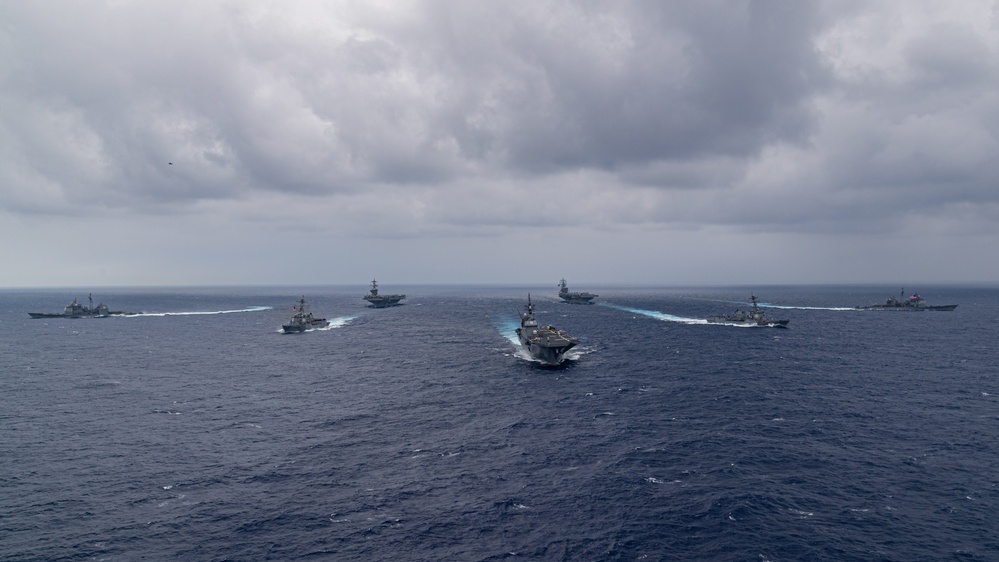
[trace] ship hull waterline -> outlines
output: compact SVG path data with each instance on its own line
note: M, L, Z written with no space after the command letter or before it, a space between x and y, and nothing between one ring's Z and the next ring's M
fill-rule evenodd
M860 306L855 308L858 310L889 311L907 311L911 312L920 311L954 311L958 305L943 305L921 306L896 306L872 305L870 306Z

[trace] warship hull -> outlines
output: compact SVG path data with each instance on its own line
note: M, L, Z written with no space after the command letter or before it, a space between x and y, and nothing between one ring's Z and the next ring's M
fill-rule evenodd
M574 304L593 304L592 299L598 295L588 296L575 295L569 294L571 295L559 295L565 303Z
M112 316L137 316L143 314L140 312L114 311L108 311L104 312L98 311L99 312L69 314L65 313L28 313L30 317L34 319L53 318L106 318Z
M599 295L587 292L577 292L569 291L566 280L563 277L558 285L559 289L560 289L558 295L564 302L571 304L592 304L591 300L599 296Z
M106 312L95 312L93 313L67 314L63 313L28 313L30 317L34 319L51 318L107 318L112 313Z
M73 318L105 318L114 315L135 315L140 314L135 312L115 311L111 311L106 305L102 303L96 306L93 305L92 295L88 297L89 306L82 305L75 299L65 307L62 313L50 313L28 312L29 316L34 319Z
M285 334L294 333L301 333L310 330L328 326L328 322L324 320L317 320L305 323L295 323L283 325L283 330Z
M724 317L710 317L705 320L709 323L713 323L731 325L768 327L781 328L787 328L789 321L787 320L757 320L731 319Z
M283 325L282 328L284 334L301 333L315 329L328 327L329 323L325 318L320 318L316 317L310 312L306 311L305 301L303 296L298 306L292 308L298 312L290 319L289 323Z
M927 305L925 299L915 293L906 299L904 289L900 293L900 298L891 297L887 298L884 304L879 304L854 307L858 310L899 311L953 311L959 305Z
M399 305L401 300L405 299L406 295L402 294L393 294L387 295L379 294L378 284L376 280L372 280L371 286L368 295L363 296L362 298L370 303L370 306L374 308L384 308Z
M519 342L533 358L550 365L559 365L565 358L565 354L578 344L578 340L551 325L539 326L535 318L533 305L529 295L526 311L521 314L521 327L516 329Z
M707 323L739 326L756 327L763 327L786 328L790 320L776 319L768 318L765 313L758 305L758 299L755 295L751 295L752 308L748 311L737 310L735 313L706 318Z
M535 343L525 339L523 336L520 336L521 343L527 352L534 358L545 363L552 365L557 365L563 362L565 358L565 354L571 349L576 346L576 342L570 342L560 345L551 345Z
M390 295L384 296L372 297L368 296L362 297L369 302L371 307L376 308L383 308L400 305L400 301L405 298L405 295Z
M958 305L944 305L922 306L905 306L883 305L871 305L867 306L859 306L855 308L859 310L898 311L954 311Z

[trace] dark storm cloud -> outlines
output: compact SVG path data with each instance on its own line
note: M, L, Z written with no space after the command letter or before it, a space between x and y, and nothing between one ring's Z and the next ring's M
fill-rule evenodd
M336 21L336 10L320 11L308 26L267 5L261 12L237 5L156 3L8 5L7 43L13 46L11 78L5 94L27 118L8 131L32 172L63 188L70 203L93 199L125 204L236 197L249 188L320 194L375 183L435 183L494 166L514 175L579 168L601 168L720 155L752 156L764 142L802 140L813 125L805 102L822 81L822 68L808 42L817 25L809 5L722 2L650 9L648 4L505 4L429 3L426 10L385 22L366 12ZM54 121L49 136L78 136L77 160L50 153L55 139L24 135L40 119ZM71 180L87 165L101 169L100 178L73 187Z
M778 141L798 142L806 137L812 122L808 114L807 99L822 83L823 70L809 42L814 28L807 4L779 5L708 2L674 8L621 14L629 41L605 67L594 63L587 52L572 45L533 44L529 40L520 43L537 54L539 71L553 99L559 100L550 118L534 128L527 122L517 129L534 141L511 142L519 158L538 168L593 166L612 168L660 160L675 161L723 155L754 156L764 143ZM538 31L532 37L541 39L547 35Z
M0 214L22 218L115 216L127 228L150 216L211 217L208 233L226 224L235 231L314 232L339 240L495 237L499 248L510 230L569 229L615 248L641 248L649 234L681 231L708 256L743 235L794 233L806 249L811 234L907 236L922 232L943 247L963 245L965 233L995 237L999 198L994 179L999 170L999 37L994 8L986 2L788 2L713 0L698 2L280 2L234 1L0 3Z

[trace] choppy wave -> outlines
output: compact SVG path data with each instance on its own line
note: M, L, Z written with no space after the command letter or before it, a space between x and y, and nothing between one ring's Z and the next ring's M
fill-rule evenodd
M268 313L111 322L35 322L25 314L50 293L0 291L0 394L5 400L1 560L112 559L256 560L260 559L413 560L867 560L993 559L997 482L991 470L999 461L994 311L999 307L999 289L943 287L941 297L961 303L961 313L933 317L783 310L797 326L791 331L747 332L682 325L743 305L677 302L684 294L622 291L616 302L638 308L564 306L551 313L557 324L587 340L561 370L520 358L511 292L478 287L433 289L447 295L385 313L367 313L351 291L330 295L330 331L299 338L272 334L291 313L275 298L301 290L276 288L234 295L138 293L128 301L147 311L242 309L248 301L273 303ZM847 304L858 289L773 288L759 291L785 304Z

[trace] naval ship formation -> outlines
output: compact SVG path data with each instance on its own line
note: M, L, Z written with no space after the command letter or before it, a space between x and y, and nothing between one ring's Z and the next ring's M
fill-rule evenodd
M557 365L564 361L566 353L580 343L578 339L551 325L539 326L530 293L525 311L520 314L520 327L515 330L519 342L532 357L546 364ZM716 324L786 328L789 320L769 318L760 307L756 295L751 295L751 308L747 311L737 310L733 313L709 317L706 322ZM112 311L103 302L94 307L92 295L88 295L88 305L80 304L75 298L60 312L29 312L30 318L104 318L117 315L125 316L143 314L136 312ZM953 311L958 305L954 304L929 306L916 292L906 299L904 289L898 297L889 297L885 303L854 307L858 310L939 311ZM318 318L306 310L304 295L293 309L296 313L282 327L284 333L298 333L329 326L329 322L324 318ZM379 293L377 281L372 280L369 293L362 298L376 308L398 305L405 295L401 294L384 295ZM564 278L559 283L559 297L566 302L588 304L599 295L585 292L571 292Z
M294 333L300 333L312 329L323 328L329 325L325 318L314 317L311 312L306 312L305 301L303 296L298 306L292 309L297 311L292 317L288 323L283 325L283 330L285 334Z
M577 339L550 325L539 327L534 315L533 305L529 294L526 309L521 315L521 327L516 329L517 334L520 342L533 358L555 366L564 360L565 353L578 344Z
M568 289L566 280L563 277L558 285L560 289L558 295L565 302L573 304L592 304L591 300L595 298L599 295L586 292L572 292Z

